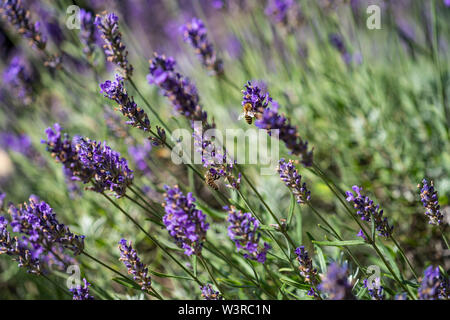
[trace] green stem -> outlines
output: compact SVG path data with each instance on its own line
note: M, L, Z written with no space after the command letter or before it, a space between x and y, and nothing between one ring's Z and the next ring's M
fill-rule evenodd
M135 204L137 205L145 211L148 213L146 214L156 217L156 219L160 219L159 215L149 210L144 206L138 202L134 199L125 194L124 197L131 201ZM160 226L164 226L162 223L157 220L153 219L155 218L150 218L150 216L149 215L149 219L156 224Z
M403 258L406 262L412 273L417 281L418 281L418 277L417 274L414 269L411 263L407 257L404 251L396 239L392 234L391 237L391 238L394 243L400 252Z
M447 249L450 249L449 243L447 238L445 234L442 226L439 226L439 228L441 232L442 237L447 247Z
M128 80L134 89L138 94L145 104L149 109L152 113L157 119L167 132L169 133L171 132L167 125L165 123L154 109L147 100L141 93L137 87L132 79L128 79Z
M111 267L100 260L89 254L85 251L83 251L82 254L84 254L84 255L100 265L116 274L121 277L127 280L132 280L127 277L127 276L116 270Z
M65 294L72 298L72 296L69 291L65 290L64 288L54 281L44 274L41 274L41 276L51 283L57 288Z

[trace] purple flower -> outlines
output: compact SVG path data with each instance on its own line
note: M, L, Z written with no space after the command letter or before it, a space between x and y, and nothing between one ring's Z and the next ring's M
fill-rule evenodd
M80 26L79 39L83 46L83 52L87 57L91 57L95 49L96 44L98 40L98 36L96 27L94 23L95 18L93 14L83 9L80 9L80 21L81 25Z
M361 228L357 234L357 236L362 238L363 240L367 241L367 238L364 233L362 229Z
M4 217L0 216L0 254L4 254L12 256L13 260L17 261L19 267L27 268L27 272L39 275L41 274L41 269L40 260L34 256L26 244L21 240L17 237L12 237L9 231L7 230L8 222Z
M188 193L186 197L181 191L178 186L171 188L167 185L164 187L166 191L164 206L166 214L163 218L163 221L169 233L174 239L177 245L185 250L184 253L189 256L193 254L200 255L203 244L206 238L206 233L209 228L209 224L206 221L206 215L200 210L196 209L195 200L192 193Z
M200 286L200 288L202 292L202 294L201 294L205 301L206 300L223 300L223 298L220 293L220 292L214 290L211 284L205 284L204 286Z
M274 100L270 107L265 108L260 118L254 122L258 128L268 130L270 136L272 132L269 130L278 130L278 138L285 143L286 147L290 150L291 154L300 155L302 164L306 167L312 166L313 152L308 150L308 142L303 140L299 135L296 127L291 125L289 119L286 118L278 113L278 104Z
M55 122L53 129L50 127L46 129L47 140L42 140L41 142L47 144L47 151L51 153L52 157L58 162L62 163L66 177L71 180L80 181L84 183L88 183L92 177L94 173L91 169L83 166L79 159L79 155L71 138L66 133L62 138L61 133L61 128L59 124Z
M352 287L348 280L347 275L347 267L341 267L335 262L328 267L328 271L326 275L319 286L319 290L320 290L328 295L328 299L333 300L354 300L355 298L352 292Z
M204 66L213 71L217 74L223 74L223 63L221 59L217 59L215 51L207 36L207 31L205 25L200 19L194 18L192 20L184 25L180 29L182 33L184 41L189 44L194 48L196 53L202 62Z
M4 208L4 200L6 196L6 193L4 193L0 191L0 213Z
M383 217L383 211L379 205L375 205L373 201L369 197L362 194L363 190L362 188L355 185L352 188L356 195L349 191L346 192L346 200L351 203L353 203L354 207L357 211L357 213L361 218L361 220L369 222L374 220L375 227L379 235L386 238L390 237L393 231L393 227L390 226L386 217Z
M357 56L353 57L351 53L348 50L341 36L333 33L329 35L329 41L332 46L340 53L343 60L348 66L353 60L358 58ZM359 59L361 59L360 56Z
M445 6L450 7L450 0L443 0Z
M20 56L15 56L8 65L3 72L3 82L19 99L23 104L27 105L31 103L33 99L32 75L26 66L23 60Z
M104 96L114 101L119 105L119 109L122 113L125 116L129 119L126 123L133 126L145 131L150 130L150 122L147 115L144 110L138 107L134 101L133 97L129 96L126 89L124 85L124 79L120 75L116 74L115 81L108 80L100 85L101 90L100 92L104 94Z
M43 140L42 142L47 144L47 149L57 161L62 163L65 168L64 174L71 179L85 183L92 182L93 186L90 189L100 193L108 190L114 192L117 198L122 197L126 192L127 187L132 184L133 178L132 170L128 169L128 164L126 159L121 157L119 153L113 150L103 142L103 144L86 138L77 137L76 141L72 141L67 134L61 139L61 129L59 125L55 124L54 129L50 128L46 129L47 137L47 141Z
M299 270L300 268L300 274L304 277L306 282L314 283L317 282L317 270L313 267L312 263L312 259L310 258L308 253L304 246L299 246L301 247L296 248L295 252L297 256L297 259L300 265Z
M31 243L36 251L42 251L47 250L56 244L71 251L74 255L78 255L84 250L84 236L79 236L72 233L68 227L63 224L59 223L53 210L46 202L42 201L38 202L34 199L30 197L29 202L18 207L11 205L8 210L12 218L10 225L13 231L23 234L22 240Z
M29 11L24 8L20 0L4 0L0 2L0 14L2 14L4 18L10 22L24 38L29 39L32 46L40 50L44 50L46 45L46 39L42 35L40 31L40 22L33 23L30 19L30 15Z
M371 286L372 287L369 287L369 283L367 279L364 279L363 283L364 287L368 289L369 294L372 298L372 300L384 300L385 298L383 285L382 287L380 283L380 278L375 278L374 282L373 280Z
M30 139L26 134L22 134L18 135L13 133L6 132L4 133L0 133L0 147L14 151L32 159L37 156Z
M273 100L269 95L269 93L264 90L257 85L253 85L249 80L244 86L244 90L242 90L243 95L242 106L249 104L252 106L252 111L255 113L263 113L266 108L267 108L269 103Z
M302 176L299 174L297 169L296 169L292 160L290 160L287 163L283 157L279 162L279 167L278 165L277 170L280 176L281 180L285 182L286 186L291 189L296 199L298 204L303 204L310 200L310 192L307 188L305 182L302 183Z
M94 298L89 292L89 286L91 286L91 285L84 277L83 280L84 285L77 285L77 286L70 289L70 290L73 294L73 300L94 300Z
M149 73L147 77L149 84L157 85L162 91L164 95L169 99L176 111L191 121L202 121L206 126L207 118L207 113L203 110L199 103L199 97L195 85L187 78L175 71L174 67L176 63L172 57L167 58L163 55L161 56L155 53L154 58L150 62Z
M444 277L440 272L439 267L430 266L424 271L424 276L422 280L421 285L418 290L418 295L420 300L445 300L450 298L450 283L448 277Z
M93 184L92 190L101 193L108 190L114 192L116 197L119 198L125 195L127 187L132 184L133 178L133 171L129 169L127 160L119 155L121 154L113 150L104 142L103 144L87 138L80 138L76 144L76 149L79 159L85 171L94 173L90 180Z
M101 37L103 38L105 43L103 47L107 60L117 65L122 70L124 74L124 78L127 79L132 76L133 70L132 65L128 63L127 57L128 53L125 46L122 42L122 35L119 29L118 20L120 19L113 13L104 13L106 14L96 16L94 23L97 26L101 33Z
M119 241L120 259L118 260L122 261L127 268L128 269L128 273L133 275L133 279L141 286L141 290L146 291L150 290L152 282L151 283L151 278L148 274L148 269L146 265L142 263L135 250L133 249L131 240L129 246L126 239L122 239Z
M309 256L307 250L305 250L304 246L299 246L301 247L296 248L295 252L297 256L297 260L300 264L299 268L301 276L304 277L306 282L311 284L315 287L319 283L317 275L317 269L313 267L312 260ZM318 297L318 294L312 286L307 294L311 296Z
M269 0L265 9L265 14L271 19L273 23L281 25L286 31L291 32L293 31L295 27L299 24L302 18L300 8L297 3L293 0Z
M202 126L194 124L193 131L194 143L194 147L197 153L201 154L201 160L204 167L208 169L205 175L205 182L211 187L218 190L218 186L214 182L222 177L227 180L227 188L239 189L241 180L241 173L239 173L237 178L233 175L234 162L228 155L225 148L221 148L209 138L205 137L205 133L203 130Z
M440 209L438 198L438 194L434 187L433 180L429 183L427 179L423 179L422 184L422 188L419 183L418 187L422 189L420 191L421 193L420 195L423 206L427 209L425 213L428 217L430 221L428 222L431 224L438 225L442 225L444 222L444 218L443 214Z
M266 260L267 251L272 248L268 243L264 242L263 247L259 246L261 235L259 231L259 222L249 213L244 213L232 206L223 208L229 212L227 219L228 223L229 221L228 232L229 237L234 241L238 251L243 250L245 251L244 258L254 260L264 264Z

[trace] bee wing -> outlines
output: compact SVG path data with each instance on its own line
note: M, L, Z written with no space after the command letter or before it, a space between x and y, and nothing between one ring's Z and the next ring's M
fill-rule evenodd
M245 113L241 113L238 117L238 120L241 120L245 115Z
M246 113L248 114L247 115L251 117L254 117L255 115L255 113L251 111L250 111Z

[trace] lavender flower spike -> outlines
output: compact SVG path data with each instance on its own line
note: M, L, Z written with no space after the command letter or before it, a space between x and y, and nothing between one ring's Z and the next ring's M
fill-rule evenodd
M213 46L209 41L207 35L207 31L205 25L200 19L194 18L191 21L182 26L180 30L182 32L184 41L189 44L195 49L196 53L202 62L204 66L213 71L217 74L223 74L223 64L221 60L217 58Z
M197 255L201 255L202 246L206 238L206 233L209 228L209 224L206 221L206 215L200 210L196 209L195 199L190 192L185 196L177 185L172 188L166 185L164 188L166 190L164 206L166 214L163 218L163 222L170 234L174 239L177 245L185 250L184 253L189 256L193 254Z
M301 247L296 248L295 252L297 256L297 259L300 265L299 267L300 273L305 279L306 282L310 283L314 286L317 286L319 282L317 276L317 269L313 267L312 260L309 256L308 252L305 250L304 246L299 246ZM308 293L311 296L318 297L318 294L315 289L311 287Z
M14 260L19 262L19 267L23 267L27 269L27 272L39 275L42 273L41 268L40 261L31 251L24 242L17 237L12 237L9 231L7 230L8 222L4 217L0 216L0 254L6 254L13 257L13 261Z
M23 60L20 56L15 56L4 70L2 75L5 86L9 87L20 100L23 104L28 105L33 101L33 87L32 85L33 81L32 74L26 66Z
M223 298L220 293L220 292L214 290L211 284L205 284L204 286L200 286L200 288L202 292L202 294L201 294L205 301L206 300L223 300Z
M287 163L283 157L279 162L279 165L277 169L278 172L282 181L284 181L287 187L291 189L296 199L298 204L303 204L310 200L310 192L307 188L305 183L301 181L302 177L298 172L294 165L292 160L290 160Z
M100 85L101 91L104 95L106 97L114 101L119 105L119 109L122 113L125 116L130 120L126 123L145 131L150 131L150 122L147 115L144 110L138 107L134 101L133 97L129 96L126 89L124 85L124 78L117 74L115 76L115 81L108 80Z
M154 58L148 62L150 62L149 73L147 77L149 84L157 85L162 91L164 95L169 99L176 111L191 121L201 121L205 127L212 127L207 124L207 113L204 111L199 103L199 97L195 85L187 78L176 72L174 68L176 63L173 58L154 53Z
M76 147L80 162L81 162L85 171L89 171L94 173L90 180L94 186L92 189L97 192L102 193L108 190L114 192L116 197L120 198L125 195L128 186L132 184L134 176L133 175L133 171L129 169L127 160L119 155L121 154L111 149L111 148L104 143L103 144L87 138L83 138L78 140Z
M94 300L94 298L89 292L89 286L91 285L84 277L83 280L84 285L77 285L77 286L70 289L70 290L73 294L73 300Z
M278 138L285 143L286 147L290 150L292 154L301 156L301 163L306 167L312 166L313 152L308 150L308 142L303 140L299 135L296 127L291 125L288 119L278 113L278 104L273 100L272 106L265 109L264 110L261 116L255 123L256 126L261 129L267 129L270 136L271 132L269 130L278 130Z
M149 291L152 283L151 278L148 274L148 269L146 265L142 263L135 250L133 249L131 240L129 246L126 239L122 239L119 241L120 259L118 260L122 261L127 268L128 269L128 273L133 275L134 280L141 286L141 290L145 291Z
M328 294L328 298L331 300L354 300L355 298L352 292L352 287L348 280L347 275L347 268L340 266L335 262L329 266L327 274L324 278L319 286L319 290L323 291L323 292Z
M30 18L30 12L23 7L21 0L2 0L0 3L0 14L14 26L21 35L25 38L29 39L32 46L40 50L44 50L46 46L46 40L39 31L40 27L40 21L33 24Z
M81 23L79 37L80 41L83 45L83 52L87 57L91 57L94 51L97 40L97 31L96 27L94 23L95 18L92 13L83 9L80 9L80 21Z
M131 77L133 72L133 68L131 64L130 65L127 58L128 52L125 46L122 42L122 35L119 29L118 22L119 18L113 13L104 13L104 14L96 16L94 23L97 26L101 33L101 37L103 38L105 43L103 47L108 60L116 65L121 68L124 74L124 78L127 79Z
M31 243L34 250L39 251L47 250L55 245L60 245L64 248L69 249L75 255L79 255L84 249L84 236L79 236L72 233L68 227L63 224L59 223L53 210L46 202L37 200L30 197L29 201L18 207L11 205L8 209L12 219L10 224L12 228L13 232L19 232L23 234L22 240L27 243Z
M433 180L429 183L427 179L423 179L421 188L419 183L418 187L422 190L420 195L423 205L426 209L425 213L428 217L430 219L429 223L436 225L442 225L444 222L444 218L443 214L440 209L440 206L438 200L438 194L434 187Z
M62 138L61 133L61 126L56 122L53 127L47 128L45 132L47 136L47 140L42 140L41 142L47 145L47 151L50 152L55 161L62 163L66 177L71 180L80 181L84 183L88 183L94 174L90 168L87 168L80 162L78 153L71 138L66 133Z
M386 217L383 217L383 211L379 205L375 205L373 201L369 197L362 194L363 190L362 188L355 185L352 188L356 195L349 191L346 192L347 197L346 200L351 203L353 203L354 207L357 211L357 213L361 218L361 220L369 222L374 220L376 230L377 230L379 235L388 238L392 235L393 230L393 226L390 226Z
M424 276L422 280L421 285L418 290L418 295L420 300L446 300L450 299L450 282L448 277L444 277L440 272L439 267L430 266L424 271Z
M369 294L372 298L372 300L385 300L384 291L383 285L382 287L380 283L380 278L376 278L374 279L376 280L372 281L372 285L373 286L369 287L369 283L367 279L364 279L363 283L364 287L368 289Z
M244 258L254 260L264 264L266 260L267 251L272 247L264 241L263 247L258 246L261 236L259 232L259 222L249 213L245 213L238 211L232 206L223 208L229 212L227 219L229 223L228 232L229 237L234 241L238 250L245 250Z
M272 102L272 98L270 97L268 92L262 92L265 91L257 85L253 85L249 80L244 86L244 90L242 90L243 95L242 106L249 104L252 106L252 112L257 113L263 113L268 106L269 102Z

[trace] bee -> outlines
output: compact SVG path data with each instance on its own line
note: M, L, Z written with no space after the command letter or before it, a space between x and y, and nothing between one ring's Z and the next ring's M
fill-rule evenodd
M252 124L253 118L254 116L255 118L255 114L253 111L253 107L251 103L246 103L243 107L243 113L239 115L238 120L245 118L245 121L250 125Z
M217 191L219 189L216 183L215 182L218 178L218 176L213 174L212 173L208 171L205 175L205 183L212 188Z

